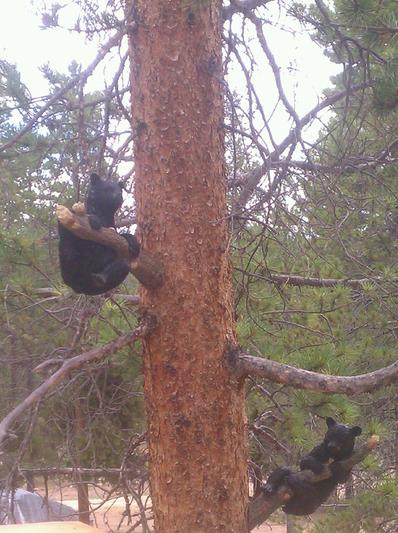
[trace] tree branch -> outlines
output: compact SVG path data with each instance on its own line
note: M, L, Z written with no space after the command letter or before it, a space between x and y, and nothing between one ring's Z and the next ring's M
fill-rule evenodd
M78 355L64 361L61 367L55 372L9 413L0 423L0 451L5 441L10 435L10 429L15 423L26 411L39 404L57 385L63 381L73 372L81 368L86 364L102 360L120 349L145 336L151 331L154 326L154 320L149 316L143 318L141 324L132 331L100 347Z
M18 471L21 475L44 476L49 477L65 475L66 476L71 476L75 474L106 478L119 477L123 475L127 477L130 473L132 479L136 475L137 471L136 469L128 468L91 468L69 467L49 467L47 468L35 468L19 469Z
M82 72L77 76L73 78L63 87L49 98L45 105L40 108L20 131L11 139L0 147L0 152L4 151L9 148L23 137L28 132L32 129L40 117L57 101L67 92L80 82L86 80L93 72L97 66L111 49L111 48L119 44L124 31L119 31L115 33L101 49L94 61Z
M327 97L318 104L298 121L287 136L275 149L268 157L265 163L255 168L246 174L242 180L245 184L237 201L237 205L243 208L246 204L262 178L269 170L272 167L273 161L278 161L282 154L289 146L293 142L299 137L302 129L318 115L320 111L335 104L340 100L372 86L370 82L365 82L353 86ZM278 178L276 177L274 181L271 185L267 195L271 197L276 187Z
M33 288L32 291L33 295L37 295L44 300L49 299L65 298L65 296L58 290L51 287L42 287L40 288ZM117 301L121 301L129 304L130 305L139 305L140 299L138 295L125 294L121 293L112 293L112 299ZM66 297L70 296L67 292Z
M392 384L398 380L398 360L388 366L370 373L354 376L342 376L328 375L297 368L268 359L257 357L242 353L234 354L232 353L229 359L231 366L238 375L243 376L251 375L264 378L274 382L283 384L300 389L326 393L336 393L350 395L373 391L374 390Z
M222 7L222 15L224 21L228 20L236 13L244 13L248 11L253 10L270 2L272 0L232 0L229 6Z
M248 517L249 527L249 531L263 523L273 512L288 501L292 496L291 490L286 486L281 485L275 494L270 495L262 491L256 496L252 500L249 504L249 512ZM349 471L356 464L360 462L371 452L375 449L379 442L379 437L374 435L369 438L367 442L358 447L350 458L339 462L344 471ZM309 470L304 470L294 474L294 478L301 481L305 481L311 483L315 483L331 477L332 473L329 467L326 464L322 473L316 474Z
M72 211L62 205L58 205L56 210L58 221L71 232L82 239L94 241L107 246L116 251L118 255L130 261L130 271L146 289L155 289L161 286L163 282L163 266L158 258L142 250L137 258L131 261L128 242L112 228L102 228L99 230L92 230L85 212L85 208L82 203L78 203L73 206Z
M346 286L358 289L363 288L363 284L368 283L374 283L382 281L384 278L379 277L356 279L346 279L324 278L305 277L296 275L282 274L270 274L267 276L262 276L277 284L284 285L290 285L302 287L302 286L321 287L327 287Z

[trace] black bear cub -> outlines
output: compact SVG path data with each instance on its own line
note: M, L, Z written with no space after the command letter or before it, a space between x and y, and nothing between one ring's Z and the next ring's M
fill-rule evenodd
M292 492L292 496L282 509L288 514L299 515L305 515L313 513L321 504L325 502L338 484L346 482L351 472L342 470L338 461L348 459L353 453L355 438L363 432L359 426L350 427L338 423L329 416L326 420L328 428L322 443L314 448L308 455L304 456L300 463L300 470L310 470L316 474L321 473L324 465L332 461L329 466L333 474L330 478L314 483L296 480L291 469L284 467L278 468L272 472L263 488L265 492L272 494L282 485L288 486Z
M119 258L114 250L107 246L88 240L83 240L76 236L58 222L59 240L59 254L62 280L76 292L88 295L96 295L104 293L116 287L123 282L129 272L129 262L125 259ZM97 230L103 227L115 227L115 213L121 206L123 201L121 184L101 179L97 174L92 174L85 201L85 206L91 228ZM133 234L121 234L129 243L131 259L138 257L140 250L139 243Z

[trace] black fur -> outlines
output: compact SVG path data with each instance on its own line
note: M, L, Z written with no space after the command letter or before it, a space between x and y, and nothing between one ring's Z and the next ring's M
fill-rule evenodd
M299 515L307 515L313 513L321 504L325 502L338 484L346 482L351 471L343 471L338 461L348 459L353 453L355 437L361 434L362 430L359 426L350 427L338 423L332 418L328 417L326 421L328 428L323 442L312 450L308 455L304 456L300 463L300 470L310 470L316 474L321 473L325 464L332 460L329 466L333 475L329 478L312 484L308 482L296 480L290 468L282 467L278 468L270 475L264 488L266 492L272 494L283 484L289 487L293 494L291 498L282 509L288 514Z
M89 240L80 239L60 224L58 224L59 240L59 254L62 280L76 292L91 295L98 295L113 289L123 282L129 272L129 265L127 260L118 257L116 252L109 247ZM114 215L121 206L123 201L121 184L103 180L96 174L91 174L90 179L90 184L86 195L85 206L91 228L97 230L103 227L115 227ZM138 256L140 249L139 243L134 235L126 233L121 235L128 240L132 260Z

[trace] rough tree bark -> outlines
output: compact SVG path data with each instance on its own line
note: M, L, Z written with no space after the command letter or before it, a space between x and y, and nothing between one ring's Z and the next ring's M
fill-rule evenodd
M223 136L223 99L221 57L221 2L217 0L194 1L180 0L128 0L127 7L132 75L132 110L135 135L135 164L137 216L140 239L146 251L160 255L164 268L164 284L156 290L141 289L142 305L158 316L157 328L144 342L144 371L150 457L150 485L157 533L246 532L247 485L243 379L232 376L225 362L225 351L235 340L230 269L228 254L228 233Z

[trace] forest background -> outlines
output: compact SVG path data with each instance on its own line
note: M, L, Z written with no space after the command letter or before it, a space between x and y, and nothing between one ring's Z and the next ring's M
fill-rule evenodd
M224 4L225 136L235 309L239 343L244 351L308 370L341 376L367 373L395 362L398 329L397 296L398 182L397 178L398 36L398 8L395 1L355 0L307 3L244 0ZM44 34L66 31L86 39L93 56L83 67L79 56L64 49L70 67L60 72L43 59L41 96L27 82L9 55L0 61L0 295L2 310L0 317L0 406L2 418L30 394L44 378L34 370L45 361L57 362L105 344L137 326L137 283L132 276L112 296L91 298L75 295L61 282L58 267L55 204L70 205L83 196L90 171L125 182L126 200L117 222L120 228L135 228L133 140L129 107L129 72L123 2L75 1L66 3L34 2ZM21 484L29 469L88 467L110 473L113 468L131 473L123 483L113 483L109 496L122 495L138 504L137 527L142 527L148 512L144 405L139 347L125 347L115 356L71 375L14 427L0 464L0 477L5 485ZM345 491L348 498L322 516L313 528L342 532L362 527L364 531L393 531L397 530L398 404L395 385L351 397L304 391L255 377L247 381L246 396L252 477L264 476L278 464L292 465L322 437L326 415L363 427L365 434L377 433L383 439L381 448L358 467ZM320 72L335 72L323 94L318 66L319 50L328 58ZM312 101L308 95L312 84L320 94ZM135 522L127 512L125 519L131 529Z

